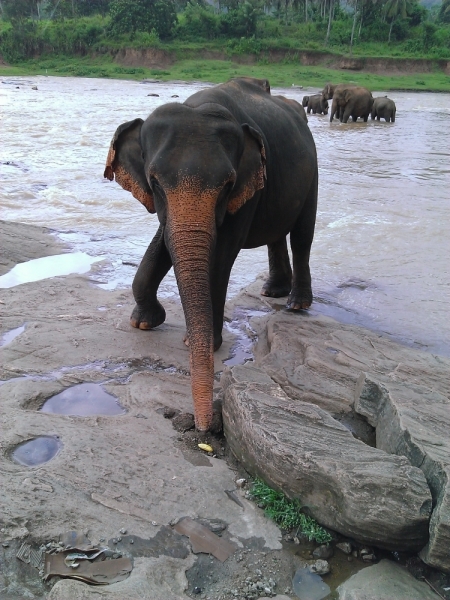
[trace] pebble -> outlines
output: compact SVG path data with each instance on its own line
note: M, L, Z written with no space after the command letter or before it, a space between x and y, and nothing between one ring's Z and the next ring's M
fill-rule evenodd
M124 528L121 528L119 532L119 533L124 534L128 533L126 532L128 531Z
M317 575L322 575L326 574L330 572L330 568L329 563L325 560L321 559L317 559L313 564L309 565L308 570L312 573L319 574Z
M374 560L375 558L376 557L372 554L366 554L362 556L362 560L366 562L370 562Z
M320 546L314 550L312 554L314 558L324 559L328 559L332 557L334 553L334 551L332 547L327 545L322 545Z
M337 544L336 543L336 547L346 554L348 555L351 554L352 550L352 546L350 542L342 542Z
M243 488L245 485L247 481L245 478L241 478L235 481L236 485L239 488Z

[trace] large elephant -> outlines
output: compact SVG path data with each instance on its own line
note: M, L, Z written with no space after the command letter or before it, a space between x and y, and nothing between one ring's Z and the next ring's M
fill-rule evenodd
M316 95L309 96L307 106L307 114L313 113L314 114L320 114L327 115L329 106L328 104L328 100L323 97L322 94L314 94Z
M309 256L314 233L317 198L318 172L315 144L308 126L291 104L271 95L268 81L237 78L226 83L197 92L182 103L169 103L158 108L144 121L139 118L119 126L113 137L106 162L105 177L116 180L124 189L129 191L152 213L157 212L160 225L138 269L133 284L136 305L131 316L131 325L143 329L152 329L165 321L165 312L157 297L157 289L173 264L186 321L190 357L192 389L196 428L206 432L211 425L214 372L213 351L221 345L225 298L231 269L240 249L268 245L269 276L262 290L263 295L277 297L289 295L286 306L292 310L307 309L312 302ZM288 256L286 237L289 232L293 259L293 269Z
M332 122L335 114L338 116L341 122L346 123L351 116L354 122L361 116L366 123L371 112L374 99L370 91L364 87L344 84L340 84L329 90L322 94L325 100L331 94L333 99L330 115L330 122ZM329 88L332 86L326 86Z
M308 120L304 107L295 100L293 99L289 99L283 96L273 96L273 97L282 101L290 105L299 115L307 124Z
M371 120L377 119L384 118L386 122L395 122L396 108L395 102L391 99L386 96L384 97L378 97L374 99L374 101L371 113Z

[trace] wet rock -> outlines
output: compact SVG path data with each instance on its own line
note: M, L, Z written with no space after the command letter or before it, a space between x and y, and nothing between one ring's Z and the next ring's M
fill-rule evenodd
M172 418L172 424L174 428L178 431L183 433L192 429L194 429L195 425L194 415L190 413L180 413Z
M328 559L332 557L334 553L334 551L332 547L327 545L321 545L313 551L313 556L314 558L323 559Z
M320 559L313 562L315 563L310 564L308 568L311 573L315 573L319 575L323 575L328 573L330 572L330 568L329 564L326 560Z
M389 549L420 550L427 541L431 498L430 491L421 470L411 466L405 457L394 456L366 445L353 437L347 429L322 409L308 402L294 401L263 371L248 363L224 371L221 382L224 388L223 416L225 433L231 450L249 472L262 476L271 487L282 490L288 497L301 499L310 509L311 515L323 525L354 539Z
M427 584L416 580L406 569L388 560L383 560L376 565L364 569L353 576L337 588L338 596L339 600L381 600L434 600L438 600L439 597L429 588Z
M311 402L335 415L357 437L361 437L367 444L371 442L355 430L347 416L352 414L366 420L368 429L376 428L376 447L386 453L406 456L410 463L423 471L433 499L433 511L429 528L429 542L420 555L431 566L450 572L450 448L448 432L450 428L450 359L403 346L374 333L321 316L303 319L284 313L273 315L260 327L258 344L254 352L257 364L294 400Z
M422 560L431 566L450 573L450 438L448 434L450 430L450 385L448 375L450 368L450 362L442 358L442 379L437 368L434 377L429 364L434 358L428 360L424 357L416 373L411 373L409 365L399 365L394 375L388 377L379 375L375 378L371 374L361 373L355 393L355 410L367 418L370 424L377 428L377 446L388 453L405 455L413 465L420 467L424 473L432 493L434 507L430 522L430 540L420 555Z
M340 549L343 552L348 555L350 555L352 552L352 546L350 542L342 542L336 544L336 548Z

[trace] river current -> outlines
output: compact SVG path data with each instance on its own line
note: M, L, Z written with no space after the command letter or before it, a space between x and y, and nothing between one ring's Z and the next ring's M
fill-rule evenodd
M313 310L387 334L404 343L435 353L450 356L450 238L450 94L389 92L398 107L395 124L382 122L330 123L327 116L310 115L309 124L317 146L320 173L318 215L311 260L314 298ZM159 105L171 101L181 102L206 84L194 83L141 83L132 81L50 77L2 78L0 85L1 133L0 156L0 202L2 219L50 227L76 251L111 259L100 272L102 288L129 287L137 266L158 225L157 215L151 215L126 191L103 178L104 165L112 135L120 123L147 115ZM229 298L268 268L266 248L242 251L232 271ZM272 91L300 101L304 94L316 93L316 89L294 87ZM161 297L179 296L172 270L161 286Z

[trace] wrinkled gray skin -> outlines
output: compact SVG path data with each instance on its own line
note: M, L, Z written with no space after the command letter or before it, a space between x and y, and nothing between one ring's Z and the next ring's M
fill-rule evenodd
M282 96L272 96L284 102L289 105L292 109L296 111L300 117L301 118L307 123L308 123L308 119L304 108L302 104L301 106L296 100L286 98Z
M374 101L371 113L371 120L378 119L384 118L386 122L395 122L396 108L395 102L387 97L379 97L374 99Z
M329 106L327 100L323 98L322 94L316 94L308 97L307 109L307 113L320 114L327 115Z

